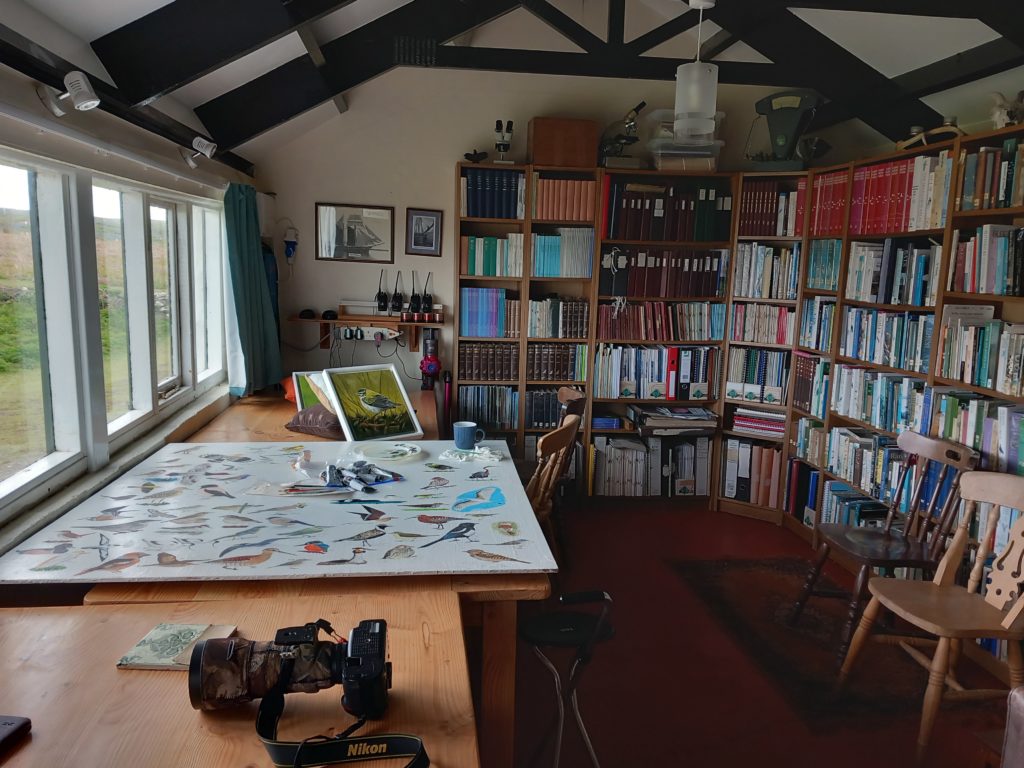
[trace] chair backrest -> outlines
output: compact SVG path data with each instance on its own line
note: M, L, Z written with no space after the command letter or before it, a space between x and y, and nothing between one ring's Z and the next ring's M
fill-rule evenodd
M1019 508L1024 507L1024 477L993 472L969 471L961 475L960 494L965 503L965 509L953 541L937 569L934 582L943 585L951 585L962 560L971 520L979 503L990 504L984 529L985 534L979 544L967 587L968 591L974 592L979 589L1000 514L1000 507ZM1024 601L1019 600L1024 582L1024 514L1012 526L1006 546L997 555L991 567L989 583L984 598L990 605L1002 611L1009 611L1002 623L1005 628L1010 628L1024 608Z
M575 446L575 440L581 420L579 415L571 414L564 418L562 425L541 437L537 445L537 466L526 488L527 495L537 515L543 514L550 508L552 497L558 481L562 475Z
M582 421L585 412L586 404L586 398L584 393L579 390L570 387L564 386L558 389L557 394L557 398L560 404L560 411L559 426L561 426L567 415L578 415Z
M900 473L896 491L890 504L884 527L888 533L899 513L908 474L913 471L914 482L903 528L903 537L916 539L920 542L929 541L928 554L937 560L944 550L946 539L954 524L961 473L973 469L978 459L978 452L957 443L906 431L897 436L897 444L906 456ZM937 515L936 511L944 485L949 489ZM932 488L925 499L925 480L932 475ZM951 471L952 475L947 486L947 478ZM932 474L936 465L938 474Z

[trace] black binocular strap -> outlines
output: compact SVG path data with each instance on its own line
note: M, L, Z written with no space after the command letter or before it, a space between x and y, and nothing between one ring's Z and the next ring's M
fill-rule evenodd
M428 768L430 761L422 741L419 737L406 734L386 734L352 738L350 734L364 724L362 720L336 737L316 736L301 742L278 741L276 737L278 723L284 709L284 694L278 689L267 694L261 701L256 722L256 731L275 766L279 768L300 768L392 758L411 758L405 768Z

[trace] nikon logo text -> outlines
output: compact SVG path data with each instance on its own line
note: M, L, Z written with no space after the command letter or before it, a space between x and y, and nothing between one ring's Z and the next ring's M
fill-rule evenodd
M371 744L364 742L360 742L348 745L347 757L383 754L387 751L387 744Z

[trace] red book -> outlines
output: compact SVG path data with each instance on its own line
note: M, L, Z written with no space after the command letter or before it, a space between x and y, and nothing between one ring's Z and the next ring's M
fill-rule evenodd
M669 347L667 357L667 375L666 400L676 400L678 387L679 375L679 347Z
M910 215L912 203L912 198L914 175L914 159L906 159L903 178L904 182L903 193L904 197L903 214L899 229L904 232L909 230L910 224Z
M863 232L864 198L867 172L865 168L857 168L854 173L854 178L851 198L850 231L853 234L859 234Z

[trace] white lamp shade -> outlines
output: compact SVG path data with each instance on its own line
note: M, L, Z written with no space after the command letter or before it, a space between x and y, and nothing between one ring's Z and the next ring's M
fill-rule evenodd
M710 136L714 134L717 99L718 65L706 62L691 62L678 66L676 73L675 114L674 131L677 141L698 136Z

